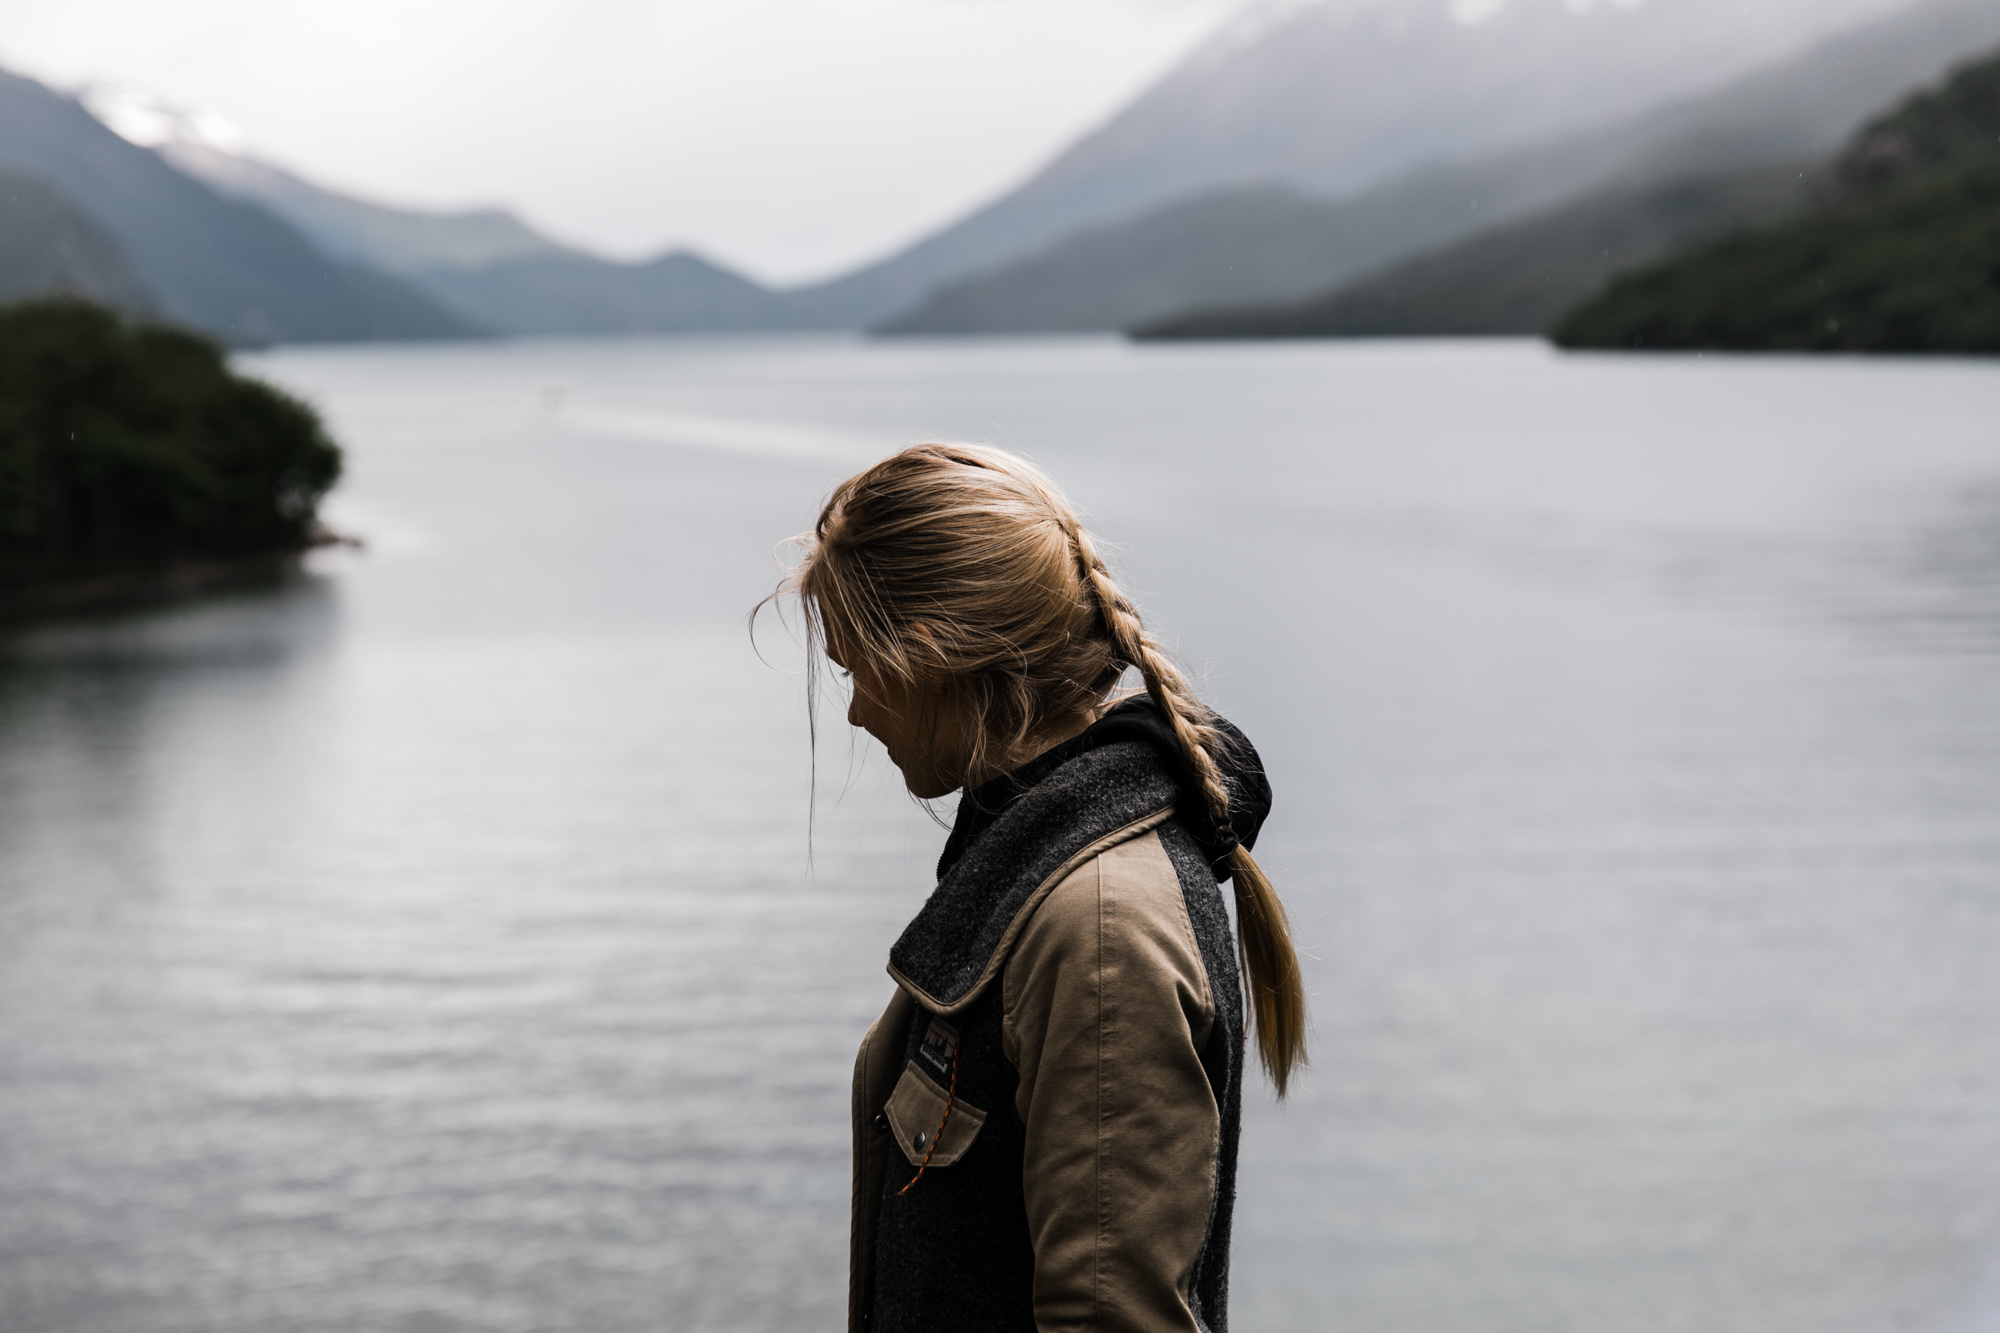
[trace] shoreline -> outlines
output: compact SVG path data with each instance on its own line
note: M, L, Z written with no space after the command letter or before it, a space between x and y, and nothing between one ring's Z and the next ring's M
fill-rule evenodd
M116 572L0 590L0 630L27 622L71 614L142 608L186 599L213 592L249 587L280 580L297 571L306 555L315 550L335 546L362 547L359 539L324 531L299 548L221 560L179 562L161 569Z

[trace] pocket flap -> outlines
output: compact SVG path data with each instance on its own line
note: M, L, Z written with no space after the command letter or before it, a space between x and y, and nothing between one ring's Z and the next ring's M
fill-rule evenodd
M965 1153L983 1126L987 1114L961 1097L951 1100L947 1117L948 1094L911 1060L894 1089L884 1110L893 1135L912 1166L924 1166L927 1152L929 1167L951 1166ZM933 1135L939 1139L934 1148L931 1142Z

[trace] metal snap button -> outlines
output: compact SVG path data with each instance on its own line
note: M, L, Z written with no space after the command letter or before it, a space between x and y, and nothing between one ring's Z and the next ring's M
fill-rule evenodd
M890 1123L884 1112L878 1112L873 1118L871 1123L874 1130L879 1133L887 1133L890 1128Z
M926 1132L920 1131L915 1134L913 1141L915 1149L920 1151L924 1149L928 1140L928 1136Z

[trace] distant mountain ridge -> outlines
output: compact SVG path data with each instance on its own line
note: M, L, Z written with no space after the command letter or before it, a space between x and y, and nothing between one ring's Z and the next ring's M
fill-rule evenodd
M869 326L904 333L1117 329L1189 307L1297 298L1603 193L1611 215L1675 180L1763 168L1826 153L1863 113L2000 31L1996 0L1648 0L1495 0L1282 0L1255 10L1015 190L895 256L826 282L777 291L684 250L636 264L598 258L548 238L503 209L423 213L340 194L274 165L191 140L148 151L93 124L77 104L28 81L0 75L0 168L43 180L115 240L161 312L238 340L513 334L607 334ZM1846 33L1799 56L1805 36L1836 29ZM1623 216L1628 236L1664 234L1635 215Z
M370 265L392 274L409 275L436 269L468 269L527 259L579 257L581 253L541 235L510 212L497 208L442 212L427 212L378 204L319 186L285 169L252 156L229 152L189 134L158 145L158 151L173 165L227 195L257 204L293 223L331 257Z
M1749 8L1734 0L1649 0L1643 5L1516 0L1472 24L1453 0L1319 0L1261 5L1013 191L893 257L796 296L832 303L906 331L947 331L915 308L951 283L980 277L1092 230L1141 223L1146 213L1224 190L1284 187L1333 199L1356 199L1457 172L1479 175L1481 166L1703 92L1798 52L1820 37L1899 7L1900 0L1769 0ZM1424 201L1464 193L1448 186L1410 192Z
M1572 164L1542 160L1519 183L1487 163L1534 153L1533 143L1595 126L1765 63L1819 32L1892 6L1897 0L1771 0L1748 12L1732 0L1650 0L1642 5L1513 0L1475 24L1448 0L1317 0L1261 6L1015 190L899 254L826 282L774 291L690 253L629 265L575 253L498 214L425 215L383 208L237 163L178 160L226 190L251 195L335 252L404 276L461 317L514 333L894 326L907 331L1068 327L1113 328L1166 306L1285 293L1465 232L1456 220L1517 215L1591 183ZM1082 247L1056 267L1119 248L1094 232L1131 224L1170 262L1152 272L1086 264L1062 318L1032 315L1006 278L987 282L1023 311L1007 318L950 315L983 303L948 287L1071 241ZM1193 251L1218 249L1193 222L1233 214L1279 251L1332 257L1294 266L1182 254L1169 237L1182 234ZM1281 236L1284 198L1347 197L1358 209L1313 235ZM1266 275L1248 287L1228 281L1229 266ZM1085 289L1124 287L1127 298L1086 298Z
M456 311L493 328L516 333L544 335L736 332L786 326L782 296L689 252L672 252L647 262L623 264L575 254L520 259L476 269L439 268L412 275L426 290Z
M1630 207L1633 197L1702 176L1734 176L1822 158L1876 108L2000 37L2000 5L1990 0L1925 0L1826 40L1728 85L1571 136L1462 163L1437 166L1344 199L1291 196L1301 202L1278 213L1261 206L1269 186L1212 194L1204 203L1178 202L1131 220L1069 236L1029 256L934 290L923 302L881 326L892 333L984 333L1129 328L1205 307L1313 299L1363 275L1600 193L1612 208Z
M505 209L430 212L382 205L323 187L266 161L206 141L193 119L164 109L154 118L172 126L172 137L159 146L167 160L227 194L255 203L290 221L330 254L385 270L403 279L470 324L511 335L598 335L734 331L797 325L786 296L688 251L674 251L636 264L605 259L551 240Z
M1379 269L1303 301L1196 309L1138 324L1130 334L1140 340L1176 339L1483 336L1545 333L1572 307L1619 271L1729 231L1771 219L1798 208L1824 177L1815 164L1678 180L1634 190L1609 190Z
M466 336L479 330L414 289L373 269L342 263L326 255L292 227L265 210L224 198L148 150L121 139L73 99L20 76L0 71L0 170L37 180L54 190L114 240L163 315L237 343Z

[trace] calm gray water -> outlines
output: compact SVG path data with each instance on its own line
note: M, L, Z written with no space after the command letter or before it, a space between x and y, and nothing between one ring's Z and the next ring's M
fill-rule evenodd
M847 1078L854 1042L889 990L881 965L944 836L829 711L820 745L816 834L799 653L775 624L753 654L743 613L775 581L772 550L853 465L920 437L982 438L1037 455L1096 517L1148 610L1266 753L1280 801L1262 850L1291 900L1315 999L1314 1068L1286 1106L1259 1093L1246 1132L1235 1326L1407 1333L1994 1333L2000 1303L2000 365L1560 358L1532 344L1154 348L1062 341L935 346L797 340L280 351L247 364L323 406L352 461L333 518L369 541L284 587L17 633L0 643L0 1328L10 1333L284 1330L790 1330L837 1327L844 1278Z

